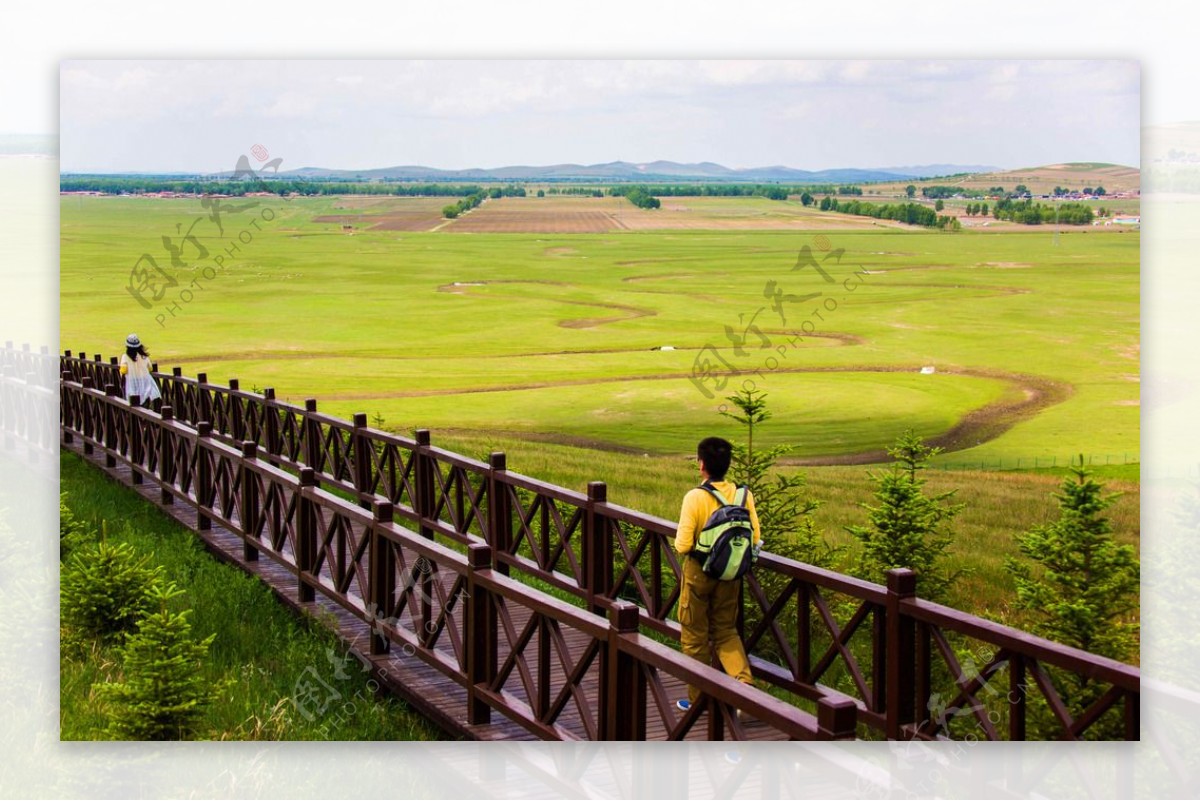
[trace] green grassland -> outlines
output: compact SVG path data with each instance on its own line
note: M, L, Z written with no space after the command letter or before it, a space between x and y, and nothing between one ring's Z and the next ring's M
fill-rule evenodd
M796 456L817 458L880 449L909 425L931 436L985 404L1012 399L1027 391L1020 376L1048 379L1067 387L1067 399L956 455L979 459L1138 451L1138 234L1074 230L1055 238L1050 231L951 234L889 228L829 232L827 246L844 254L823 263L834 282L826 283L811 267L793 271L799 250L819 240L811 231L667 231L594 234L450 234L360 230L351 235L312 217L336 212L337 199L258 200L278 212L204 280L201 270L173 269L158 241L191 226L213 257L237 237L252 212L228 216L223 239L196 200L68 197L62 200L62 345L115 354L125 333L136 329L163 366L177 364L221 382L233 376L296 401L313 396L333 414L380 413L392 428L426 427L539 434L652 454L684 454L697 432L711 426L722 397L747 378L769 392L777 414L770 439L797 445ZM153 252L181 284L150 312L139 307L125 289L129 268L142 252ZM707 396L687 378L708 344L743 374ZM194 299L160 326L155 318L195 278ZM733 352L725 327L741 335L752 321L764 334L747 333L742 356ZM784 295L820 298L781 302L778 312L764 292L771 280Z
M511 469L579 490L590 480L607 480L612 501L671 519L696 474L687 457L701 435L741 436L737 424L716 414L725 396L747 381L766 391L773 416L758 442L790 444L822 506L815 517L825 539L847 547L841 566L849 570L856 552L843 526L863 523L872 488L864 467L835 464L886 447L906 428L937 437L979 410L1020 403L1048 386L1056 387L1054 400L939 457L939 465L1024 463L1054 458L1059 470L931 471L931 489L955 489L967 507L955 524L954 564L975 569L949 599L958 606L1020 624L1003 558L1016 553L1013 534L1057 516L1053 494L1071 454L1120 454L1117 465L1098 468L1111 489L1124 493L1111 512L1119 539L1135 543L1139 537L1137 465L1139 446L1139 232L1088 229L972 230L954 234L879 225L817 230L626 230L597 234L453 234L453 224L426 234L312 222L315 216L347 213L343 199L251 199L275 211L206 281L201 269L173 268L159 242L192 226L212 258L231 245L257 210L227 217L222 238L196 199L63 197L61 205L61 347L115 355L128 331L138 331L164 370L175 364L220 383L237 376L245 388L273 387L284 399L318 398L322 410L344 417L364 411L392 431L432 428L435 443L476 457L504 449ZM142 252L152 252L180 284L154 310L142 310L125 289L130 269ZM822 217L789 201L670 198L721 225L740 207L748 214L777 212L812 223ZM688 378L704 347L713 345L739 374L700 389ZM196 277L202 286L176 316L154 319ZM828 284L810 267L793 270L805 245L834 279ZM412 201L387 199L369 204L371 214L418 208ZM772 305L770 282L785 295L821 297ZM725 327L746 335L742 356L734 352ZM753 320L770 344L745 327Z

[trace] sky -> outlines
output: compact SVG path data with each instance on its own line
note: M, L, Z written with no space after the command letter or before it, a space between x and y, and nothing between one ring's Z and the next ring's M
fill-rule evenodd
M715 162L734 169L778 165L808 170L952 163L1017 168L1077 160L1139 165L1140 71L1137 60L874 61L730 60L495 60L395 61L181 61L65 60L60 65L61 172L211 172L228 170L256 143L281 160L280 170L310 167L358 170L407 164L452 169L622 161Z

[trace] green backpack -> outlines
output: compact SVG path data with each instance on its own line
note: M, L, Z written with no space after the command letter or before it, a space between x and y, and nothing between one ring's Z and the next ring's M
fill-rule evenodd
M750 568L754 559L752 525L746 503L748 489L744 486L738 487L732 504L728 503L718 490L707 481L700 488L710 492L720 505L711 515L697 538L692 555L701 562L703 573L712 578L729 581L740 579Z

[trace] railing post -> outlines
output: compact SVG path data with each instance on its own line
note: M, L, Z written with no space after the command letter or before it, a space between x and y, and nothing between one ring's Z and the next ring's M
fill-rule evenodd
M871 605L870 620L872 628L871 641L872 645L871 656L871 677L870 692L865 699L869 709L880 712L886 709L889 689L887 683L890 648L888 640L888 624L890 612L886 605Z
M1137 741L1141 739L1140 718L1140 692L1125 692L1123 702L1124 737L1125 741Z
M354 431L352 437L352 447L354 456L353 475L356 490L359 494L359 506L365 509L371 508L372 502L367 496L372 495L371 454L372 445L371 440L366 436L367 418L366 413L356 413L353 417Z
M198 530L205 531L211 529L211 518L203 511L210 506L212 495L212 477L210 456L206 447L211 438L212 427L210 422L202 421L197 424L196 463L196 485Z
M493 452L489 455L488 488L488 530L484 533L491 550L491 568L500 575L509 576L510 565L498 557L511 551L512 535L512 513L508 487L499 474L506 472L506 455L502 452ZM498 610L493 601L487 605L487 629L493 634L488 640L488 659L494 673L498 658Z
M117 466L114 452L117 446L116 435L116 416L115 405L112 400L117 394L116 386L112 384L106 384L104 390L105 397L109 399L104 405L104 431L105 465L110 468Z
M432 471L438 468L428 452L431 442L430 431L425 428L415 431L416 446L412 458L416 459L414 470L415 487L417 496L414 500L414 506L419 518L419 532L422 537L434 540L434 530L424 522L433 515L435 499ZM420 571L421 623L432 620L432 577L430 571Z
M241 453L242 459L239 464L240 478L240 519L244 545L243 556L246 561L258 561L259 551L250 541L258 539L261 518L259 502L259 490L256 473L246 462L257 459L257 443L247 440L241 442Z
M390 641L381 627L382 623L391 621L394 609L395 587L395 561L393 548L378 530L382 526L392 523L394 516L394 507L390 501L375 502L374 513L374 524L371 529L371 537L369 549L369 599L373 625L370 646L370 654L377 655L389 653Z
M916 574L909 568L887 570L886 631L885 659L886 667L886 687L884 696L886 723L886 736L894 741L902 738L902 727L915 721L914 692L916 679L915 662L915 622L901 613L901 599L913 598L916 594Z
M141 417L132 410L140 406L140 396L132 395L129 399L129 414L127 432L127 441L129 457L131 464L131 475L133 484L138 485L143 484L143 477L140 471L144 460L144 452L141 434Z
M74 395L68 393L67 383L72 381L71 373L64 369L61 373L60 396L60 407L62 418L61 430L63 443L70 445L73 441L73 435L72 430L75 425L72 400ZM70 351L66 351L69 358Z
M320 424L310 416L317 411L318 404L316 399L310 398L305 400L305 413L303 426L304 436L304 462L318 472L321 466L322 438Z
M1027 684L1025 669L1025 658L1022 654L1012 653L1009 657L1009 694L1007 699L1009 714L1009 740L1013 742L1024 741L1026 736Z
M818 740L856 740L857 712L857 707L853 701L847 698L833 698L824 695L818 701Z
M18 415L17 410L18 403L15 392L0 391L0 431L3 435L3 450L8 451L15 448L15 436ZM0 372L0 376L6 379L13 377L13 368L9 365L4 365ZM12 410L6 414L4 406L9 406Z
M425 429L415 430L415 440L417 444L412 456L416 461L414 467L414 480L416 495L414 499L414 508L419 517L419 534L428 539L433 539L433 531L424 521L432 515L434 503L434 489L431 469L437 469L432 463L428 452L431 442L430 430Z
M708 697L708 718L706 736L709 742L723 741L725 737L725 712L714 698ZM714 655L711 665L716 669L721 669L719 662Z
M493 452L489 455L488 492L488 529L486 533L486 540L493 550L493 569L503 575L509 575L509 564L497 558L500 554L508 554L511 548L512 526L511 506L507 486L497 474L506 472L506 455L502 452Z
M160 411L161 419L163 423L160 429L159 440L159 478L161 490L160 499L162 504L170 506L173 502L173 492L168 488L173 484L175 474L174 461L174 451L172 447L172 437L169 424L174 418L173 409L170 405L164 405Z
M605 614L607 596L612 578L612 553L613 545L611 529L607 519L597 513L595 505L607 502L607 488L605 482L594 481L587 484L587 500L584 519L583 544L584 577L589 609L595 614Z
M492 547L478 542L468 544L467 563L467 591L465 617L466 669L468 680L468 722L473 725L484 724L491 722L491 708L478 692L479 687L488 687L496 673L496 619L493 611L490 593L479 584L477 572L490 569L492 565Z
M207 376L206 372L197 373L197 401L196 418L193 422L198 422L202 420L213 422L211 396L211 391L207 385Z
M266 449L269 456L269 460L272 465L278 467L280 463L278 457L282 449L278 411L275 406L276 393L273 387L266 387L263 391L264 402L263 423L265 430Z
M172 380L169 382L164 381L163 386L163 402L171 404L174 406L182 406L182 385L180 381L176 380ZM178 366L173 366L171 370L171 379L178 379L182 377L182 368Z
M229 421L231 439L238 441L243 441L247 439L241 405L234 395L239 389L240 383L237 378L232 378L227 382L230 391L227 397L227 413Z
M599 739L604 740L644 740L646 728L646 688L645 677L635 658L620 649L620 636L638 632L639 609L635 604L617 599L609 608L609 627L601 663L599 718Z
M797 668L795 678L799 683L808 684L812 683L810 679L812 672L812 629L811 625L812 593L810 586L806 581L800 581L797 593L796 607L797 611Z
M88 412L95 410L95 404L88 400L90 393L82 393L80 397L81 406L80 411L80 426L83 437L83 449L85 455L91 455L95 452L92 441L94 437L95 423L94 415ZM82 387L86 390L93 390L93 381L91 377L84 375L81 380Z
M313 502L307 496L307 491L316 485L316 477L313 467L301 467L299 473L300 485L297 490L299 497L297 502L296 549L298 588L298 599L302 602L312 602L315 598L315 590L310 581L311 570L315 561L317 537L316 526L316 512Z

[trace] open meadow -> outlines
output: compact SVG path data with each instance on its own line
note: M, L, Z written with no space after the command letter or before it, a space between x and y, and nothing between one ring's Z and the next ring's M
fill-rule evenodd
M639 210L622 198L500 198L447 223L438 213L446 198L229 198L223 234L197 198L63 196L61 203L61 347L116 356L127 333L136 330L164 371L175 364L220 383L238 377L244 388L269 387L293 403L316 397L322 410L346 418L361 411L389 430L433 429L434 441L477 456L494 449L508 450L512 469L579 489L586 480L607 479L613 501L670 517L695 471L684 458L704 434L739 437L739 426L716 413L724 398L748 381L766 391L774 418L762 428L762 443L792 445L791 465L804 467L815 496L827 501L817 520L832 542L848 540L840 526L864 520L856 504L870 499L865 470L908 427L948 449L939 464L1043 468L1084 452L1125 494L1114 509L1120 540L1137 542L1139 451L1139 233L1135 230L1009 226L949 233L806 209L798 202L747 198L664 198L661 210ZM993 472L934 472L938 488L956 488L970 509L960 521L959 558L980 569L967 586L984 609L1004 609L1011 593L1001 567L1014 533L1055 516L1053 472ZM145 252L177 283L145 309L128 291L131 268ZM163 237L180 249L180 264L173 267Z
M127 331L139 331L156 360L223 381L233 376L297 401L312 396L337 415L364 411L398 429L417 427L524 434L638 453L684 454L699 430L713 425L722 397L747 380L770 393L776 415L767 439L796 446L795 455L813 464L877 452L908 426L927 437L955 434L943 442L959 461L1051 457L1079 453L1136 455L1138 447L1138 232L1081 229L946 233L873 226L837 231L744 230L448 235L458 226L511 202L497 199L433 233L355 228L315 220L332 216L340 199L255 199L275 218L253 230L232 217L224 237L199 235L214 226L197 200L66 196L62 202L62 346L115 355ZM159 265L179 281L146 310L128 292L129 270L142 252L159 252ZM195 247L181 247L181 268L173 268L158 241L178 224L209 252L189 269ZM746 204L771 203L803 216L798 204L751 199Z

